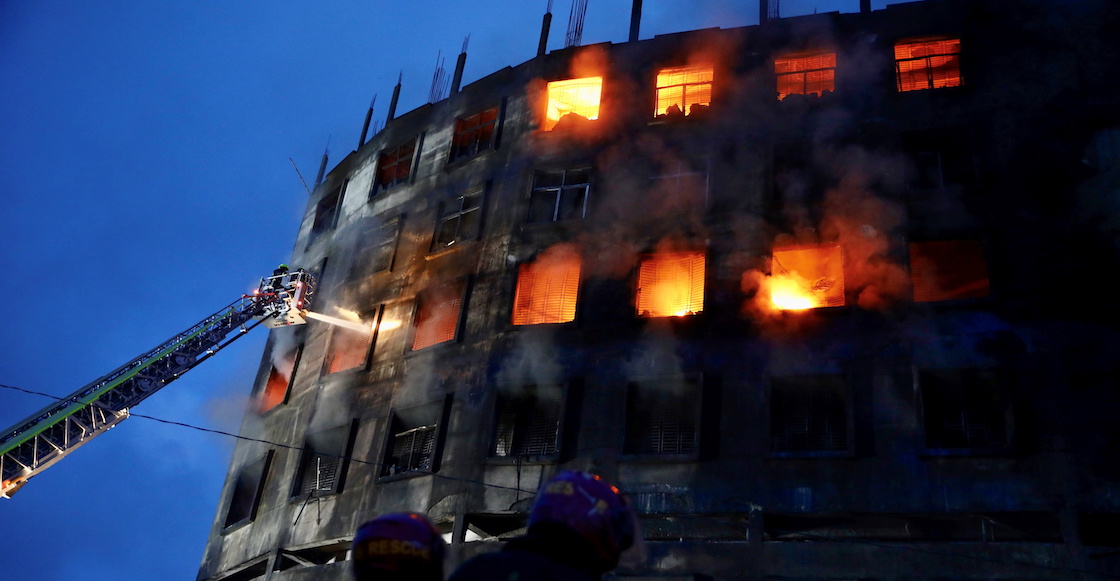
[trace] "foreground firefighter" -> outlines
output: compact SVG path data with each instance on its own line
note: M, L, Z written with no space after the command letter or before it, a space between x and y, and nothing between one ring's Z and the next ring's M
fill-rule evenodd
M439 531L422 515L415 513L394 513L380 516L360 526L353 541L353 570L356 581L442 581L445 544Z
M501 551L477 556L463 564L451 576L450 581L517 580L538 580L577 581L596 580L617 566L622 552L634 544L637 528L635 515L617 489L602 481L598 476L576 471L565 471L557 475L542 487L530 512L527 534L511 540Z

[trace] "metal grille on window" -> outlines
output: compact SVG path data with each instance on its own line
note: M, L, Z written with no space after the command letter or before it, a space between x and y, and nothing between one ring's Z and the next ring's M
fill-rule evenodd
M623 450L629 454L688 454L696 451L698 400L698 385L688 382L683 384L632 384L628 392L627 407L626 436Z
M1010 408L1009 402L1002 398L998 389L998 375L992 370L969 369L965 370L923 370L920 375L927 448L936 449L1001 449L1010 446L1006 416Z
M549 455L558 453L559 447L559 433L562 405L562 392L559 386L532 386L528 393L516 395L500 394L498 398L494 439L491 451L492 455L498 457Z
M347 424L322 432L310 435L305 442L297 483L293 491L295 495L306 495L310 493L328 493L337 491L345 456L349 453L347 448L351 425Z
M848 415L847 404L842 385L826 377L811 377L791 380L775 380L771 393L771 449L775 452L838 452L848 450Z
M436 425L427 425L409 429L394 435L391 452L383 471L383 475L391 475L413 470L431 471L435 439Z
M960 39L943 39L900 43L895 46L896 73L897 87L900 92L958 86L962 84L960 68Z
M530 197L528 221L532 223L549 222L583 218L586 213L586 205L590 187L589 170L585 169L550 171L540 171L535 173Z
M703 113L711 104L714 73L712 66L687 66L663 69L658 72L656 83L656 93L657 99L655 117L676 116L683 116Z
M520 265L518 281L514 302L513 325L560 323L572 321L575 317L576 302L578 295L581 265L577 255L560 259L542 258L533 263Z
M433 241L433 250L449 247L458 242L476 239L478 236L481 217L481 192L462 196L444 205L440 218L436 235Z
M499 108L494 107L471 116L458 119L456 121L450 156L451 161L471 156L493 147L496 131Z

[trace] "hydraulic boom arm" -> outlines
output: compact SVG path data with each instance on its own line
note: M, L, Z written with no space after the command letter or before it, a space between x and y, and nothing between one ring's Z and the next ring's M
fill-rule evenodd
M253 295L246 295L171 338L59 401L45 408L0 434L0 496L9 497L32 477L60 460L83 444L127 418L131 408L261 323L271 328L303 323L314 292L314 280L307 272L299 271L263 279L258 290Z

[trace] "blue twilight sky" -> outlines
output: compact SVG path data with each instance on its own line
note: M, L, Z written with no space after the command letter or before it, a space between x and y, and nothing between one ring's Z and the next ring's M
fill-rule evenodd
M0 277L0 384L64 396L233 301L290 254L307 199L288 157L311 182L329 138L332 167L356 146L371 96L379 94L375 119L383 119L398 72L405 74L399 113L425 103L438 51L442 51L450 74L465 35L471 34L464 84L534 56L546 0L435 1L271 0L164 2L145 0L4 0L0 2L0 220ZM5 578L45 581L84 579L194 580L230 461L232 439L133 417L34 479L11 500L0 500L0 566ZM138 414L237 432L267 334L262 327L136 408ZM645 0L641 37L714 26L733 27L757 23L757 0L697 0L687 3ZM583 43L627 40L630 0L591 0ZM0 430L12 425L50 402L0 387ZM782 0L782 15L858 10L858 0ZM561 48L571 3L556 2L549 49Z

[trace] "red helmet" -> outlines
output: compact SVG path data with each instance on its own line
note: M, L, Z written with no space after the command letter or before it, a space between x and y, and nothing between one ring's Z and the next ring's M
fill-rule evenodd
M588 541L595 550L604 571L611 569L617 565L620 554L634 543L635 532L634 515L632 510L616 488L601 480L598 476L578 471L562 471L542 486L530 511L528 522L530 530L538 523L552 523L564 525Z
M427 518L418 513L393 513L380 516L360 526L353 540L352 559L355 578L359 581L379 580L442 581L444 552L446 545L439 530L435 528Z

